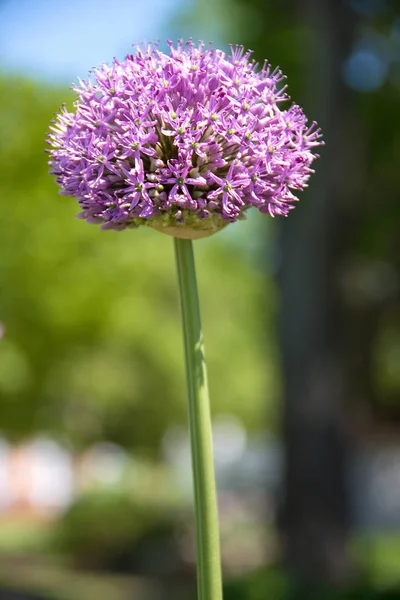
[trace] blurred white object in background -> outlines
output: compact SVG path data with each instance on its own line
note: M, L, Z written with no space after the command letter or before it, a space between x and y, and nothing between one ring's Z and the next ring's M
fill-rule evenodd
M119 445L109 442L101 442L94 445L84 453L79 462L79 471L78 475L80 488L85 488L100 485L113 486L121 483L124 475L125 469L129 460L128 454Z
M30 459L28 468L30 472L29 483L27 487L27 496L32 505L41 512L59 512L69 505L74 495L74 482L72 458L67 451L54 441L44 438L37 438L26 446L27 457Z
M10 484L9 462L10 452L10 447L8 443L2 438L0 438L0 510L4 510L11 504L12 500L12 496Z
M56 442L45 438L38 437L28 443L12 446L0 437L0 510L4 512L40 516L50 516L60 512L71 503L74 496L74 469L72 455Z

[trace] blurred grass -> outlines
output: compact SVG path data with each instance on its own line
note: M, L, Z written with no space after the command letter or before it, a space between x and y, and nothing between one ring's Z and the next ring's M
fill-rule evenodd
M50 546L53 535L54 524L52 522L29 519L8 518L0 521L0 555L27 554L33 554L33 555L45 553Z
M375 534L362 534L355 537L352 546L354 556L362 571L364 571L371 584L379 588L385 587L396 586L400 587L400 532L394 532Z
M0 598L3 588L15 591L39 595L42 599L57 600L135 600L158 600L166 598L158 583L150 579L131 575L119 575L71 567L72 557L54 553L54 542L58 522L23 518L14 518L0 521ZM176 600L187 600L186 588L173 585L173 595Z
M69 560L52 553L55 527L55 522L14 519L0 522L0 586L15 590L38 594L45 599L61 600L160 600L172 597L176 600L188 600L191 596L187 589L171 588L180 582L168 582L168 589L152 580L128 575L119 575L72 568ZM292 588L285 571L273 567L261 569L254 573L227 581L224 600L263 600L267 597L273 600L351 600L400 599L400 533L356 534L351 544L351 552L360 569L360 584L348 590L326 590L318 592L302 591Z
M130 600L134 598L140 600L160 600L163 596L155 583L135 577L73 571L64 565L50 562L39 562L32 559L18 559L14 558L6 560L3 556L0 565L0 584L10 589L38 594L44 598L54 600Z
M60 556L51 555L54 537L54 522L22 519L12 519L0 522L0 586L17 591L38 594L44 598L54 600L125 600L158 600L163 597L155 583L136 577L84 571L71 568L66 560Z

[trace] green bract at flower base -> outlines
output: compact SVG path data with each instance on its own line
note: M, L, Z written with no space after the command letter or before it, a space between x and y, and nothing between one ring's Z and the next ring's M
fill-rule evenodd
M209 217L205 220L199 220L197 217L183 211L183 217L184 225L176 223L175 219L168 217L158 217L149 220L148 225L158 231L171 236L182 239L189 239L193 240L207 237L218 232L229 224L219 216L215 215Z

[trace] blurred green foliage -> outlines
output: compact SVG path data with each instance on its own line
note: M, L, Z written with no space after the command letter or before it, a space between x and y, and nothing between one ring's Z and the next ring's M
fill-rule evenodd
M63 100L72 98L66 90L56 90L17 79L3 78L0 82L0 126L1 132L0 193L2 200L2 216L0 222L0 319L6 330L0 349L0 429L8 436L23 436L32 431L52 431L64 436L66 441L78 446L103 438L146 450L154 450L168 424L186 421L180 325L171 238L147 229L119 233L102 231L74 218L77 208L75 200L58 196L56 186L48 172L45 149L45 136L52 116ZM266 388L271 399L276 395L274 369L274 347L267 347L267 335L259 328L260 319L268 327L268 314L273 302L273 292L239 246L232 245L223 234L217 238L196 243L198 271L214 413L234 412L251 428L260 428L260 410L264 403Z
M178 532L179 522L176 514L170 510L163 509L155 503L143 504L125 491L116 489L91 492L80 496L68 510L58 524L53 541L53 547L55 551L64 553L73 558L75 565L81 569L112 571L119 571L151 575L176 573L180 566L181 561L178 544Z
M306 588L298 589L290 586L287 576L282 572L273 570L269 571L265 571L242 580L229 583L225 586L224 597L225 600L265 600L266 597L270 597L274 600L397 600L400 598L398 589L385 589L379 590L373 587L363 586L345 589L325 589L311 590Z

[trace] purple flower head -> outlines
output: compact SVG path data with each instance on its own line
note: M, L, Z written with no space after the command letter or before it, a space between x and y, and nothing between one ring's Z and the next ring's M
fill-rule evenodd
M284 78L280 70L272 70L267 62L259 71L250 54L241 47L231 47L230 54L190 42L171 45L169 55L160 52L156 46L136 49L136 54L94 70L87 82L80 81L74 88L78 96L73 114L62 108L52 125L48 140L51 146L49 164L63 195L76 196L81 208L80 217L91 223L99 223L103 229L120 229L146 224L178 237L203 237L244 216L251 206L271 215L287 215L297 199L292 191L305 188L315 158L314 147L321 145L320 131L314 122L310 127L301 108L295 104L285 110L278 105L289 99L280 83Z

